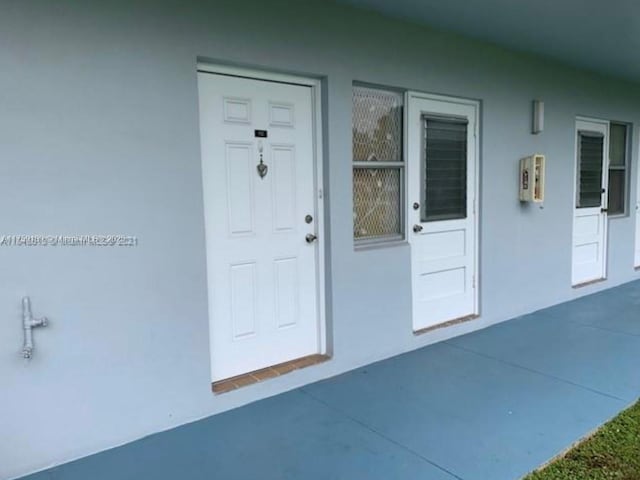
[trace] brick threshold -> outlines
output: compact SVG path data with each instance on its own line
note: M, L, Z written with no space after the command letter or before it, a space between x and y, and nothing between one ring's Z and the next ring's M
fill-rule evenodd
M571 287L575 289L584 287L599 283L606 281L606 278L599 278L601 279L597 279L577 284Z
M212 391L216 394L226 393L237 389L243 387L254 384L289 373L293 371L322 363L330 359L329 355L319 354L311 355L292 360L237 376L218 381L212 383Z
M418 330L413 331L413 335L417 336L436 330L467 322L477 319L481 316L477 314L473 314L454 319Z

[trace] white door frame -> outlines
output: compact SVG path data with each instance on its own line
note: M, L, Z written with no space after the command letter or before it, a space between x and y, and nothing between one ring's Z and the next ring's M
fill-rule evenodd
M633 162L633 145L629 142L627 157L628 161L629 175L632 173L629 172L635 171L636 181L635 201L633 205L633 214L635 223L634 234L634 261L633 265L635 270L640 270L640 248L638 248L640 244L640 165ZM629 126L627 128L628 136L633 137L633 127ZM628 182L627 186L630 190L631 182ZM628 198L631 198L630 194Z
M479 240L480 212L478 199L480 192L480 136L479 132L480 126L480 112L481 102L477 100L436 94L432 94L414 91L407 91L405 99L404 125L409 125L410 103L412 99L434 100L473 107L475 124L474 133L475 138L474 155L474 167L475 171L473 209L474 236L473 240L474 250L474 259L473 264L475 279L475 283L472 315L477 317L480 313L479 296L480 286L479 253L480 249ZM408 128L405 128L404 149L405 176L407 185L414 174L420 177L421 171L413 172L408 156L409 144ZM404 193L405 207L404 213L405 219L405 231L408 239L410 232L410 209L407 186Z
M306 86L311 88L314 127L313 132L314 167L315 208L314 217L316 221L318 235L316 240L317 286L318 340L319 338L318 353L327 354L326 294L325 273L326 233L324 221L324 201L323 158L322 141L323 137L322 126L322 84L320 78L307 77L271 72L259 69L238 67L225 65L197 62L197 71L250 79Z
M571 244L572 254L571 266L572 270L572 276L571 283L574 288L586 285L594 282L606 280L608 273L608 223L609 219L606 210L608 207L608 181L609 159L609 147L610 135L609 131L610 121L593 117L577 115L574 121L574 152L573 187L572 228ZM604 145L602 183L605 187L606 191L602 196L601 207L605 209L602 227L603 231L602 253L603 257L602 277L597 279L582 281L574 280L573 263L575 236L575 214L577 207L578 190L579 138L578 134L580 130L578 126L579 122L585 122L599 124L606 127L606 132Z

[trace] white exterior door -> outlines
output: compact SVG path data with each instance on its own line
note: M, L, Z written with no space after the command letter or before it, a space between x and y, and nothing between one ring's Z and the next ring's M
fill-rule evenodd
M313 91L311 87L202 72L198 75L200 102L201 141L206 233L212 379L216 381L321 352L319 302L319 235L316 200L318 190L315 183Z
M609 125L607 121L587 120L577 120L576 125L576 190L573 226L572 282L574 286L606 278L606 255L607 215L606 210L607 194L606 190L608 179Z
M408 234L411 247L413 322L414 331L423 330L436 325L477 315L477 218L475 203L477 184L477 103L461 100L410 94L407 101L408 159Z

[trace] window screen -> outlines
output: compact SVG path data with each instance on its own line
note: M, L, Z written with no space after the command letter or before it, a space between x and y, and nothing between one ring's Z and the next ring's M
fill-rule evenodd
M354 238L368 238L396 236L401 235L401 206L400 202L401 190L401 178L399 170L388 168L373 169L361 168L354 168L353 173L354 197Z
M423 191L421 219L424 222L465 218L467 214L467 129L468 125L467 120L424 117L424 150L422 179Z
M578 204L578 208L596 207L601 206L604 138L601 134L589 132L579 132L579 161L578 196L577 200Z
M353 98L353 162L402 162L402 97L399 93L363 87L354 87Z
M353 96L353 122L352 126L353 158L353 210L354 220L353 231L356 242L382 241L403 238L403 227L402 200L403 196L404 168L402 145L403 141L402 127L403 97L397 92L354 85Z

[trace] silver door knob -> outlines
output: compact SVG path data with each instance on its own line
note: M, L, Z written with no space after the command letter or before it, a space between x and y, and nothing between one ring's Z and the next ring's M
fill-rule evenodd
M313 234L310 233L306 235L305 239L307 243L313 243L317 238L317 236Z
M418 233L422 231L423 230L423 226L417 224L413 226L413 229L414 233Z

